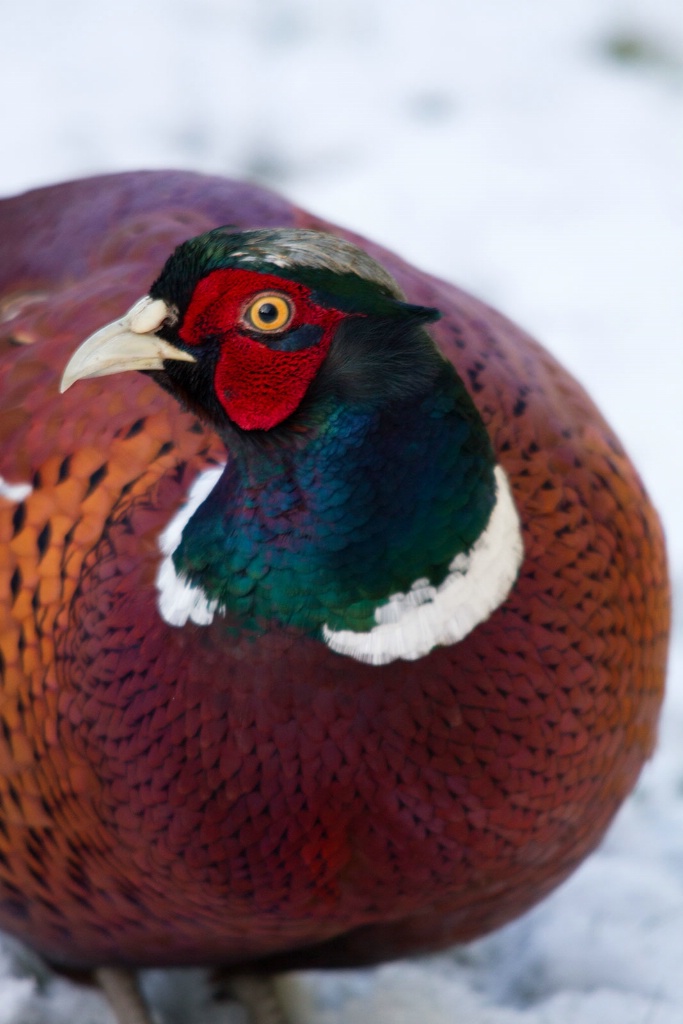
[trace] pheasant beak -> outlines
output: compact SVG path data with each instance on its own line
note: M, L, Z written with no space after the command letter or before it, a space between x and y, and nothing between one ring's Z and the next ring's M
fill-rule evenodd
M164 321L173 314L164 301L146 296L141 299L119 320L109 324L87 338L73 354L66 367L61 381L60 392L65 392L76 380L97 377L130 370L162 369L166 360L196 362L193 356L179 349L155 334Z

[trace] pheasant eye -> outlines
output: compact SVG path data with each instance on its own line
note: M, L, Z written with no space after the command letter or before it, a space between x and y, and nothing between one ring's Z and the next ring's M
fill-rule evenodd
M288 326L292 319L294 310L291 302L288 297L277 293L272 293L258 295L248 306L244 315L244 320L247 325L259 331L266 332L272 332L279 331Z

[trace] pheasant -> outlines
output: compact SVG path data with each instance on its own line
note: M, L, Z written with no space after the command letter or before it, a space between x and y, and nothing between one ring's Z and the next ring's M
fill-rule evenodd
M180 172L147 172L98 177L43 189L1 202L1 484L0 925L59 967L95 972L113 990L121 1021L145 1013L121 972L149 965L206 965L233 972L364 964L469 940L511 920L548 893L595 847L653 749L664 678L669 609L663 540L657 516L618 440L580 386L533 340L483 303L254 186Z

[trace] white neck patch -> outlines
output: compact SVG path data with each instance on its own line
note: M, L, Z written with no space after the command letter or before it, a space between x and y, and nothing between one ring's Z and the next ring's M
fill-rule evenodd
M218 601L208 599L201 588L190 584L187 580L178 575L172 557L180 543L184 528L192 516L216 485L223 472L224 464L203 471L194 481L188 493L186 501L175 514L159 537L159 546L164 557L157 572L158 608L163 619L171 625L178 627L184 626L188 620L200 625L210 625L218 608Z
M408 592L391 595L386 603L375 610L376 625L367 632L323 628L323 638L332 650L373 665L387 664L397 659L414 660L427 655L435 646L458 643L503 603L511 590L523 558L523 547L519 518L505 473L499 465L495 468L496 502L485 530L467 554L461 553L451 561L447 578L436 588L425 579L416 579Z
M27 483L10 484L2 477L0 477L0 497L4 498L12 502L18 503L24 500L33 492L33 486Z

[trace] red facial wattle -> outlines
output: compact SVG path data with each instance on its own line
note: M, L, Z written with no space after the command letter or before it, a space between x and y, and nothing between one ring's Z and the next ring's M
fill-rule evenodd
M187 345L198 345L212 337L219 337L221 341L214 379L216 395L230 419L243 429L270 429L291 415L299 405L326 356L336 329L345 314L338 310L317 305L311 298L311 290L297 283L276 276L238 269L219 269L209 274L197 284L178 335ZM260 334L246 325L242 317L251 300L268 290L288 296L293 305L293 314L285 332L278 334ZM289 350L272 346L284 334L290 335L303 327L313 328L313 343Z

